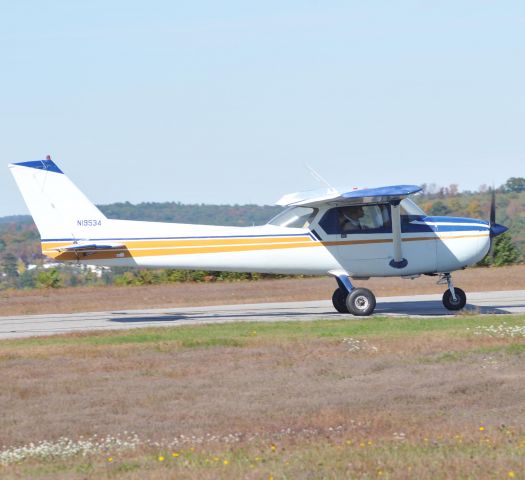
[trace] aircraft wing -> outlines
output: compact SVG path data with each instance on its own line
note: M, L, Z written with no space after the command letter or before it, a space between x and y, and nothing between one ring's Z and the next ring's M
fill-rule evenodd
M368 203L385 202L393 200L400 200L410 195L418 192L422 190L418 185L395 185L375 188L334 188L294 193L285 195L275 203L281 206L311 206L326 203Z
M57 251L62 252L77 252L99 250L103 250L120 249L125 248L125 244L109 243L78 243L66 246L56 248Z

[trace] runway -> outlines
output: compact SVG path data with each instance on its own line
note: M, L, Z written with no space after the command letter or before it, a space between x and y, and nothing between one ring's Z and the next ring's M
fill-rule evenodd
M8 316L0 317L0 339L6 339L89 331L114 330L145 327L176 326L215 323L239 322L305 321L309 320L346 318L350 321L365 318L338 314L334 310L330 300L316 301L215 306L115 311L62 314ZM392 316L435 317L455 314L445 309L441 302L441 294L427 295L388 297L378 297L374 316ZM467 293L468 302L466 310L482 314L512 314L525 312L525 290L510 291L474 292Z

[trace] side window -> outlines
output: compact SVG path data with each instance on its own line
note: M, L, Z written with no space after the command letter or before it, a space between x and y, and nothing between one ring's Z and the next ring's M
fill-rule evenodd
M414 221L421 220L422 216L418 212L413 210L414 209L406 208L408 206L402 202L401 205L400 216L401 214L401 224L404 225L408 224Z
M354 205L334 208L327 211L319 223L321 227L327 234L378 233L386 233L391 231L391 227L390 208L388 204L368 204L366 205Z
M324 215L319 222L320 227L328 234L336 234L340 233L341 229L340 230L339 210L338 208L334 208L327 211Z
M419 232L431 232L436 229L423 221L426 215L411 199L407 198L401 201L401 228L403 233L412 232L410 233Z
M313 220L319 209L308 207L292 207L279 214L268 222L268 224L291 228L307 228Z

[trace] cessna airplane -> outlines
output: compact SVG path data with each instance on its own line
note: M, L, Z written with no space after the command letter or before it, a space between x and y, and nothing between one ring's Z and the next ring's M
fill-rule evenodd
M438 283L448 284L443 296L443 305L450 310L461 310L467 302L464 290L454 287L450 272L464 268L483 259L490 250L492 239L508 229L495 223L494 196L492 201L490 222L477 219L427 216L409 197L422 189L414 185L400 185L361 189L327 189L284 195L277 204L288 208L264 225L249 227L212 226L108 219L68 178L49 156L44 160L16 163L9 166L40 233L43 254L60 261L110 266L160 267L203 270L316 275L329 275L335 278L338 286L332 297L333 305L338 312L362 316L371 315L376 305L375 296L369 289L355 287L352 280L363 280L373 277L392 277L415 278L422 274L440 277Z

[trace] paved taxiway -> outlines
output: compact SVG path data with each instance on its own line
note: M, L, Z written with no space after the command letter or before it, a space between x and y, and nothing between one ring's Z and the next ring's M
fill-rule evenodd
M298 302L255 304L137 310L64 314L30 315L0 317L0 338L4 339L85 331L138 328L143 327L173 326L242 321L300 321L325 318L357 318L350 315L345 316L335 313L330 301ZM427 317L453 314L444 308L441 302L441 295L418 295L407 297L383 297L377 299L377 306L374 315ZM476 313L489 314L525 313L525 290L510 291L467 293L468 300L467 309Z

